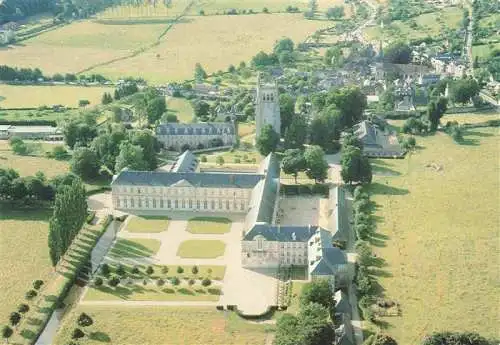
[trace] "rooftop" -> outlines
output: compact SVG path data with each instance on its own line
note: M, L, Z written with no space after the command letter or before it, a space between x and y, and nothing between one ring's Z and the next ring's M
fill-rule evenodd
M293 242L307 242L311 235L316 231L317 227L305 226L288 226L272 225L262 222L258 222L248 231L244 237L244 240L249 241L254 240L258 236L262 236L268 241Z
M229 122L213 122L211 123L194 123L190 124L180 123L164 123L159 125L156 130L156 134L161 135L204 135L212 134L210 135L219 134L235 134L236 132L234 124Z
M173 164L170 169L170 172L192 172L196 171L199 162L195 155L190 151L186 150L179 156L178 156Z

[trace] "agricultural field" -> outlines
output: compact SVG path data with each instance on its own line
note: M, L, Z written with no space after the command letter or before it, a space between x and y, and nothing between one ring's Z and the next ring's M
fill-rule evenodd
M104 92L113 92L113 88L104 87L62 86L25 86L0 84L0 108L34 108L44 106L61 105L74 108L78 107L79 100L89 100L91 106L101 104L102 96ZM55 118L58 113L51 113ZM31 119L38 119L35 114ZM0 49L0 55L3 53Z
M55 340L54 345L66 344L70 341L71 331L75 326L75 320L81 312L88 313L94 320L94 325L89 327L90 337L86 337L78 342L82 345L98 345L104 342L123 345L133 345L137 344L148 345L167 344L171 345L192 344L217 345L251 345L264 344L269 332L273 331L272 326L250 323L240 318L234 313L226 313L217 311L213 308L186 307L182 308L174 307L123 307L115 306L111 308L104 306L80 306L71 312L65 320Z
M241 61L249 61L259 50L270 51L277 39L286 36L297 42L303 39L316 30L328 26L329 22L305 20L302 14L260 14L243 16L222 16L190 17L186 21L175 24L163 39L160 44L132 58L115 62L111 64L92 69L91 73L100 73L108 77L117 78L125 74L139 76L153 83L161 83L177 80L192 79L195 64L200 63L208 73L227 69L230 64L237 64Z
M498 208L500 186L498 161L499 133L497 128L479 128L465 131L463 145L456 144L448 135L441 133L431 136L417 138L417 151L403 160L385 160L380 162L386 170L393 171L393 176L375 176L371 187L372 199L376 204L375 216L378 220L379 241L373 243L376 255L385 260L377 278L386 297L401 304L402 316L383 318L380 324L401 344L418 344L424 335L436 331L475 331L486 337L498 337L497 326L500 322L498 312L499 251L498 232L499 227Z
M52 271L47 242L48 226L49 220L52 215L52 210L14 210L3 208L0 211L0 259L3 268L0 272L0 314L3 320L7 319L9 313L15 310L18 304L24 301L24 293L30 289L34 280L39 279L46 281Z
M491 52L496 49L500 49L500 43L494 43L490 44L478 45L472 46L472 53L474 57L478 56L478 58L486 58L490 57Z
M375 40L377 41L383 38L385 40L393 41L397 39L416 39L423 38L428 36L433 37L440 35L443 29L455 29L460 28L462 16L462 10L457 7L448 7L435 12L423 14L414 18L417 25L417 28L410 28L409 21L405 22L397 20L388 25L383 29L379 26L366 27L363 32L368 40Z
M19 121L40 120L55 121L57 122L66 120L76 116L79 112L79 109L70 109L62 111L55 111L51 108L42 110L43 109L29 110L2 110L0 107L0 120L5 121Z
M38 171L42 171L48 178L68 172L69 168L69 165L67 161L60 161L53 159L46 158L43 156L43 152L51 150L53 146L52 144L43 144L39 143L33 144L40 147L40 152L35 153L38 155L23 156L15 155L11 150L7 140L0 140L0 166L3 168L13 168L22 176L30 176L35 175Z
M167 7L163 2L158 3L157 7L145 4L137 5L121 5L110 8L96 15L99 20L103 20L108 23L112 23L114 21L121 22L125 20L132 23L141 23L154 22L155 20L162 19L164 20L173 18L183 13L185 9L191 1L189 0L178 0L170 2L172 3ZM196 0L192 3L197 4L200 0Z
M195 117L194 110L189 100L184 98L172 97L167 97L166 103L167 105L167 113L170 114L176 115L179 122L182 123L191 123Z

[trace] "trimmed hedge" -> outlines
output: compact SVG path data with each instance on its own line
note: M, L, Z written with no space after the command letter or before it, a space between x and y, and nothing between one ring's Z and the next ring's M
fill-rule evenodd
M260 314L245 314L236 308L235 313L239 316L244 319L249 320L270 319L274 314L274 312L278 310L278 306L269 306L266 311ZM229 305L228 308L229 310Z
M286 195L297 195L308 194L306 195L320 194L328 197L330 186L329 184L324 183L322 184L315 184L293 185L280 185L280 193Z
M92 190L86 192L86 195L89 196L102 193L103 192L110 191L112 190L110 186L105 186L96 189L92 189Z

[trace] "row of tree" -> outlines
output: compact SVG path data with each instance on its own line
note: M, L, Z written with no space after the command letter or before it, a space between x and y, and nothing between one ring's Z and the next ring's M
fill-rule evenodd
M0 65L0 81L21 81L36 82L40 80L60 82L74 82L78 81L85 82L93 82L102 83L108 81L107 78L99 74L83 75L77 75L70 73L63 74L57 73L52 76L44 75L42 71L38 68L18 68L5 65Z

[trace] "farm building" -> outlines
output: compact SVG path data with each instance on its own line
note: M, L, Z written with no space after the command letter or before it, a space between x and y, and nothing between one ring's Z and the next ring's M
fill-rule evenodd
M58 141L63 140L63 135L60 129L56 127L48 126L28 126L6 125L0 125L0 139L8 139L12 137L18 137L22 139L39 140L43 140Z

